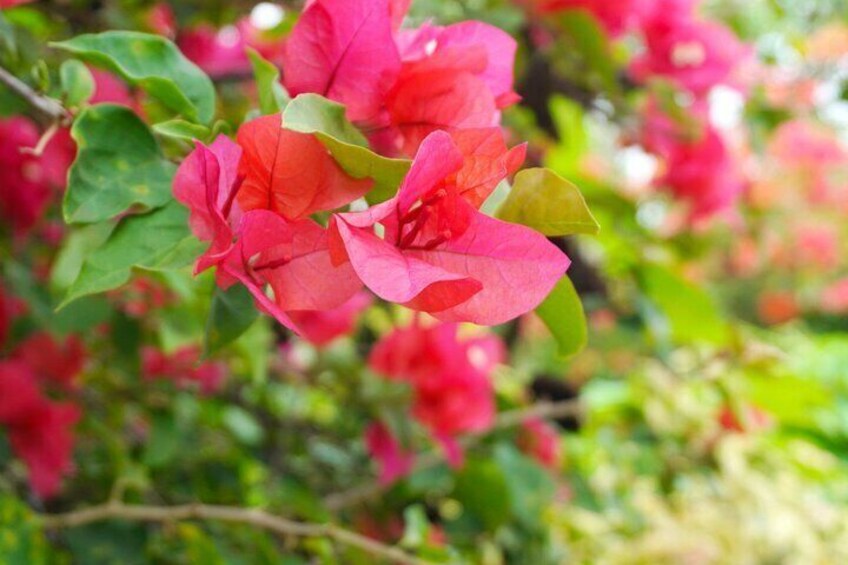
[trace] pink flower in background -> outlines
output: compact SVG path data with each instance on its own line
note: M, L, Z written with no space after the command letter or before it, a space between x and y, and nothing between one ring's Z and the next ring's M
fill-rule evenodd
M537 460L543 466L554 470L558 468L561 457L559 438L556 428L544 420L534 418L524 422L519 432L518 445L523 452Z
M836 315L840 315L848 313L848 278L842 278L825 288L822 292L820 300L820 307L823 312Z
M359 315L371 305L373 298L366 292L360 291L343 304L334 309L323 311L289 311L289 315L300 331L300 335L309 342L319 347L327 345L337 339L350 333L354 328Z
M226 365L220 362L200 362L200 348L190 345L182 347L172 353L167 354L154 347L144 347L141 353L143 378L147 380L170 379L180 386L196 384L204 394L212 394L220 390L227 373Z
M379 474L379 480L381 484L387 485L407 475L412 469L415 457L414 453L405 451L398 441L392 436L390 431L382 423L374 422L365 431L365 442L368 452L378 461L380 469Z
M596 18L601 26L612 36L619 35L642 19L651 6L651 0L522 0L522 2L535 11L541 14L546 14L569 10L578 10L586 12Z
M43 385L55 385L67 390L77 387L76 379L82 371L86 356L85 346L81 338L76 335L70 335L60 341L44 331L33 333L18 345L13 353L13 357L27 364Z
M0 9L9 8L29 3L33 2L35 0L0 0Z
M25 362L17 360L0 362L0 425L5 425L12 450L27 466L30 484L37 495L42 498L49 498L57 493L61 485L61 478L73 471L72 453L73 445L72 429L80 416L79 409L71 404L54 402L43 396L36 386L38 377Z
M335 214L330 225L330 245L334 263L338 265L351 264L356 274L370 290L383 299L425 312L445 321L468 321L483 325L495 325L514 318L532 309L541 302L568 267L569 259L542 235L529 228L500 221L480 213L476 208L494 186L491 180L504 177L515 164L514 155L505 153L501 159L470 157L464 155L456 141L446 132L433 132L422 144L410 170L395 197L364 212ZM384 228L382 238L375 229L378 223ZM471 162L480 167L465 168Z
M238 75L250 72L251 67L245 51L246 43L240 31L233 25L218 30L207 23L194 28L180 31L177 38L177 44L181 52L211 77L218 78L230 75Z
M460 465L463 457L461 449L455 438L460 434L483 431L491 425L494 415L494 395L489 375L496 364L503 361L505 356L503 345L494 335L464 341L458 338L456 324L439 324L428 328L415 324L409 327L397 329L383 337L375 346L369 358L369 366L376 372L388 379L408 382L413 390L412 414L442 446L450 463L455 466ZM381 475L393 479L397 477L399 468L405 468L399 461L407 462L407 457L400 457L396 441L385 436L388 432L384 427L376 438L369 436L368 444L380 446L381 450L371 449L385 463Z
M158 2L146 10L143 15L146 26L152 31L169 38L175 37L177 28L177 23L176 18L170 6L167 2Z
M720 24L691 18L681 18L673 11L659 10L645 25L644 32L646 44L646 52L631 63L630 72L637 80L644 81L654 77L665 78L698 96L704 95L716 85L732 83L734 69L750 55L750 49L738 40L732 31Z
M795 256L797 263L803 266L809 266L825 272L838 267L841 257L839 238L840 234L836 225L805 223L795 228Z

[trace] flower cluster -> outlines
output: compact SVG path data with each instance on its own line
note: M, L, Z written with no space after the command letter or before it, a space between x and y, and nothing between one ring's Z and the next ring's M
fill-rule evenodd
M494 398L490 375L495 366L504 361L505 353L502 342L492 335L463 340L457 336L457 325L446 323L425 327L417 323L407 327L397 329L383 337L375 346L369 359L369 366L384 378L408 383L413 391L412 415L443 448L449 462L454 466L462 463L462 451L455 438L462 433L485 431L492 423L495 411ZM389 483L408 472L414 460L412 452L406 451L383 423L373 423L366 433L366 443L372 455L381 463L381 482Z

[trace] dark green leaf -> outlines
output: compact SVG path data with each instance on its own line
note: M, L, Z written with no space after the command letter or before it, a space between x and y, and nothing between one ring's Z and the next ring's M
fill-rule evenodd
M187 119L207 123L212 119L215 107L215 93L213 84L200 68L183 56L174 44L161 36L129 31L108 31L98 34L86 34L64 41L50 44L54 47L68 51L85 61L105 68L116 73L130 83L139 87L168 107Z
M189 233L187 209L173 200L167 206L147 214L132 216L123 219L104 245L92 253L85 262L79 275L69 290L60 308L82 296L106 291L120 286L128 281L133 267L150 270L165 270L181 268L191 264L205 246Z
M210 314L207 322L205 340L205 355L213 354L239 337L246 331L258 317L258 312L254 306L251 294L243 285L236 284L226 290L216 289L212 302Z
M470 460L465 465L457 477L454 497L461 502L465 510L477 518L484 527L491 532L510 520L511 504L508 480L498 465L492 460Z
M135 205L153 208L163 205L170 199L171 183L176 167L164 158L153 136L145 124L127 107L103 104L84 109L74 124L71 133L78 146L78 155L70 170L68 186L63 203L64 220L69 223L89 223L109 219Z

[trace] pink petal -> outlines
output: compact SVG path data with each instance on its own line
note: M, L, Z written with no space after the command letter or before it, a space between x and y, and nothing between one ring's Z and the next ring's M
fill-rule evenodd
M404 451L402 447L382 423L375 422L366 429L365 436L366 446L370 454L378 460L380 467L379 482L384 485L388 485L411 472L415 457L414 453Z
M312 344L320 347L328 344L338 338L348 334L353 330L359 314L369 307L373 300L371 295L364 291L360 291L346 302L334 309L323 311L295 311L289 312L289 316L298 326L301 331L301 336Z
M317 93L344 104L350 120L366 120L375 116L379 111L381 102L386 90L391 84L400 67L400 61L392 36L392 15L397 18L398 10L390 8L388 0L316 0L307 7L286 43L283 60L285 85L293 95L308 92Z
M463 156L448 133L440 131L436 131L427 137L421 144L417 152L413 163L398 191L397 200L398 209L402 212L407 211L413 204L442 183L450 175L460 170L463 166Z
M506 322L535 308L550 292L569 266L570 260L540 233L526 227L501 221L476 212L467 231L462 235L433 250L409 250L404 253L409 257L416 258L444 271L459 276L465 275L482 283L482 290L467 301L441 311L430 311L433 316L446 321L464 321L484 325L494 325Z

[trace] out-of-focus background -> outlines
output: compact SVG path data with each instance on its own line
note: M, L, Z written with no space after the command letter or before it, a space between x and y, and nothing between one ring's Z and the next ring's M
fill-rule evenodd
M464 443L464 464L456 469L433 457L433 422L410 409L410 392L401 381L382 378L371 347L413 316L399 307L362 302L303 340L288 335L265 316L211 358L201 355L214 277L183 270L136 269L130 282L53 310L112 227L63 225L58 210L75 150L67 129L43 138L51 125L8 88L0 87L0 213L3 217L0 292L0 377L22 369L44 376L52 426L16 436L11 425L0 425L0 563L363 563L383 559L318 538L283 539L240 523L104 521L45 534L39 514L73 510L118 496L127 501L170 505L197 500L272 510L283 516L323 523L328 520L436 562L505 563L848 563L848 2L838 0L414 0L402 28L480 20L501 28L518 40L514 87L521 100L504 106L500 118L511 146L528 141L526 166L546 166L580 188L600 232L553 239L573 260L568 273L585 312L586 325L573 321L553 333L533 314L491 330L460 328L468 340L496 337L501 346L480 393L456 392L460 412L490 401L500 415ZM68 103L79 68L49 42L106 30L138 30L170 39L214 81L218 96L216 132L232 133L257 105L256 68L244 48L254 48L271 67L281 67L283 45L303 7L299 2L92 0L0 1L0 65L33 88ZM151 124L163 121L161 108L111 70L86 61L96 88L87 103L114 102L127 106ZM389 485L376 477L387 455L369 425L379 419L425 460ZM153 127L167 157L176 162L190 149L189 136ZM542 402L580 406L551 418L508 418ZM0 414L22 391L0 385ZM494 212L510 190L504 182L483 208ZM40 157L19 153L45 140ZM579 313L575 299L554 307ZM458 416L430 407L441 421Z

